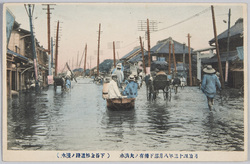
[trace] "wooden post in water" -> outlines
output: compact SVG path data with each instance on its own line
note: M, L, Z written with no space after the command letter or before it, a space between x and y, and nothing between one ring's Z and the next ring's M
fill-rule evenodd
M139 37L140 39L141 53L142 53L143 65L144 73L146 74L145 60L144 57L144 51L142 43L141 36Z
M113 60L114 66L115 69L116 67L116 63L115 50L115 42L113 40L113 58L114 62Z
M224 81L222 69L220 57L219 48L217 36L216 25L215 21L214 10L213 5L211 5L212 14L212 18L213 22L214 33L216 48L216 52L218 61L218 65L221 79L220 79L221 81L221 85L223 89L224 87Z
M190 37L191 37L189 33L188 34L188 45L189 59L189 74L190 82L190 86L192 86L192 61L191 57L190 44Z

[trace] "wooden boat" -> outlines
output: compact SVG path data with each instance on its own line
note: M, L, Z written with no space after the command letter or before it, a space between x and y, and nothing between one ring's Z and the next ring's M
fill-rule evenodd
M106 99L107 103L107 108L115 110L130 110L134 108L135 104L135 98L116 98L114 99Z
M126 97L110 99L108 97L108 82L104 81L103 86L102 95L103 99L106 99L107 103L107 107L108 109L117 110L129 110L134 108L135 102L135 98L126 98Z

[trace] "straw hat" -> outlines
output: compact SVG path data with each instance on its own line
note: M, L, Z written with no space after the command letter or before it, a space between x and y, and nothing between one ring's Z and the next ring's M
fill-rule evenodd
M211 65L208 65L207 67L202 70L206 73L211 74L212 74L216 72L215 69L213 69Z
M112 77L117 77L117 75L116 74L112 74L111 77L114 78Z
M122 64L120 63L118 63L117 66L117 68L121 68Z
M130 75L129 78L129 80L134 80L135 79L134 75Z
M104 82L108 83L109 81L110 83L110 78L108 77L106 77Z

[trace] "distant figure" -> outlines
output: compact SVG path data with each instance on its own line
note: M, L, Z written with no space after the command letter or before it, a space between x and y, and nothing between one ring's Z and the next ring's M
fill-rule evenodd
M180 79L181 83L181 85L180 83L182 90L186 84L186 80L182 75Z
M129 84L128 84L123 92L123 95L127 96L127 98L136 98L137 96L138 84L134 81L135 79L133 75L130 75L128 81L129 79Z
M213 69L211 65L208 65L203 71L204 73L202 82L201 89L207 97L208 104L210 112L212 109L212 107L214 103L214 98L216 94L216 85L221 91L221 86L220 82L218 78L215 74L215 69Z
M119 89L117 85L117 76L116 74L112 74L112 79L109 84L108 91L108 95L109 99L117 98L121 97L121 95Z
M178 91L178 87L181 83L181 80L177 77L176 76L173 80L173 85L175 92L176 95Z
M112 73L117 75L117 83L119 88L121 88L121 83L122 83L124 79L124 75L122 70L121 72L121 64L120 62L117 66L117 69L113 72L115 73Z
M112 75L117 69L117 65L118 66L122 67L121 68L122 73L124 70L124 65L123 67L122 63L118 63L116 66L116 68L113 69L111 73Z
M72 87L71 86L70 76L66 75L65 80L66 89L68 90Z

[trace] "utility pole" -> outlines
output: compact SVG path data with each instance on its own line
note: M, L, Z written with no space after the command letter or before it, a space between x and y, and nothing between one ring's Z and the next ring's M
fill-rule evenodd
M190 39L191 37L189 33L188 34L188 45L189 59L189 74L190 82L190 86L192 86L192 61L191 57L190 44Z
M47 28L48 44L48 49L45 51L48 52L49 58L49 62L48 60L49 64L48 62L49 68L49 75L52 75L52 70L50 70L54 67L50 64L54 63L50 61L53 60L52 55L51 57L50 54L52 53L51 48L52 47L51 44L50 40L51 42L50 27L50 14L52 13L49 11L54 9L49 7L51 6L49 4L45 5L47 6L47 8L43 8L43 10L47 10Z
M79 50L77 56L77 62L76 67L77 69L78 65L79 61L78 62L79 54Z
M175 52L174 43L173 41L172 47L173 55L174 64L175 74L177 72L176 65Z
M85 54L84 67L84 75L86 72L86 66L87 52L87 43L85 46Z
M150 37L149 24L149 19L147 19L147 29L148 43L148 67L151 68L151 62L150 49ZM150 71L150 69L148 70ZM149 72L149 73L150 73L151 72Z
M100 42L100 35L101 25L99 22L99 26L98 39L98 47L97 60L97 76L99 76L99 56Z
M53 55L53 38L51 36L51 67L53 71L53 65L54 61L53 58L54 60ZM52 73L53 75L53 72Z
M57 76L58 66L58 44L59 30L59 22L58 20L57 25L56 39L56 48L55 53L56 51L55 58L55 76Z
M221 83L223 89L224 87L224 80L223 75L221 62L220 57L219 48L217 36L216 26L215 22L214 9L213 5L211 5L212 15L213 24L214 32L215 42L216 46L216 50L218 61L219 70L221 79Z
M31 4L28 4L28 11L25 4L25 7L26 11L29 17L30 26L31 38L32 49L33 57L34 66L35 78L35 86L37 92L39 90L38 75L38 70L37 65L38 67L37 58L35 46L35 42L33 30L32 18L34 9L34 5L31 6ZM33 7L32 10L31 12L31 7Z
M114 64L114 68L116 68L116 63L115 50L115 42L113 40L113 56Z
M184 70L185 66L185 43L183 43L183 74L184 76L185 68Z
M228 29L227 44L227 54L226 59L225 74L225 81L227 84L228 80L228 73L229 65L228 60L229 52L230 38L230 23L231 9L229 9L228 20Z
M146 74L145 60L144 57L144 49L142 43L141 36L138 38L140 39L141 53L142 53L143 65L144 73Z
M171 75L171 39L169 42L169 61L168 70L168 74Z
M90 57L90 70L91 68L91 55Z

